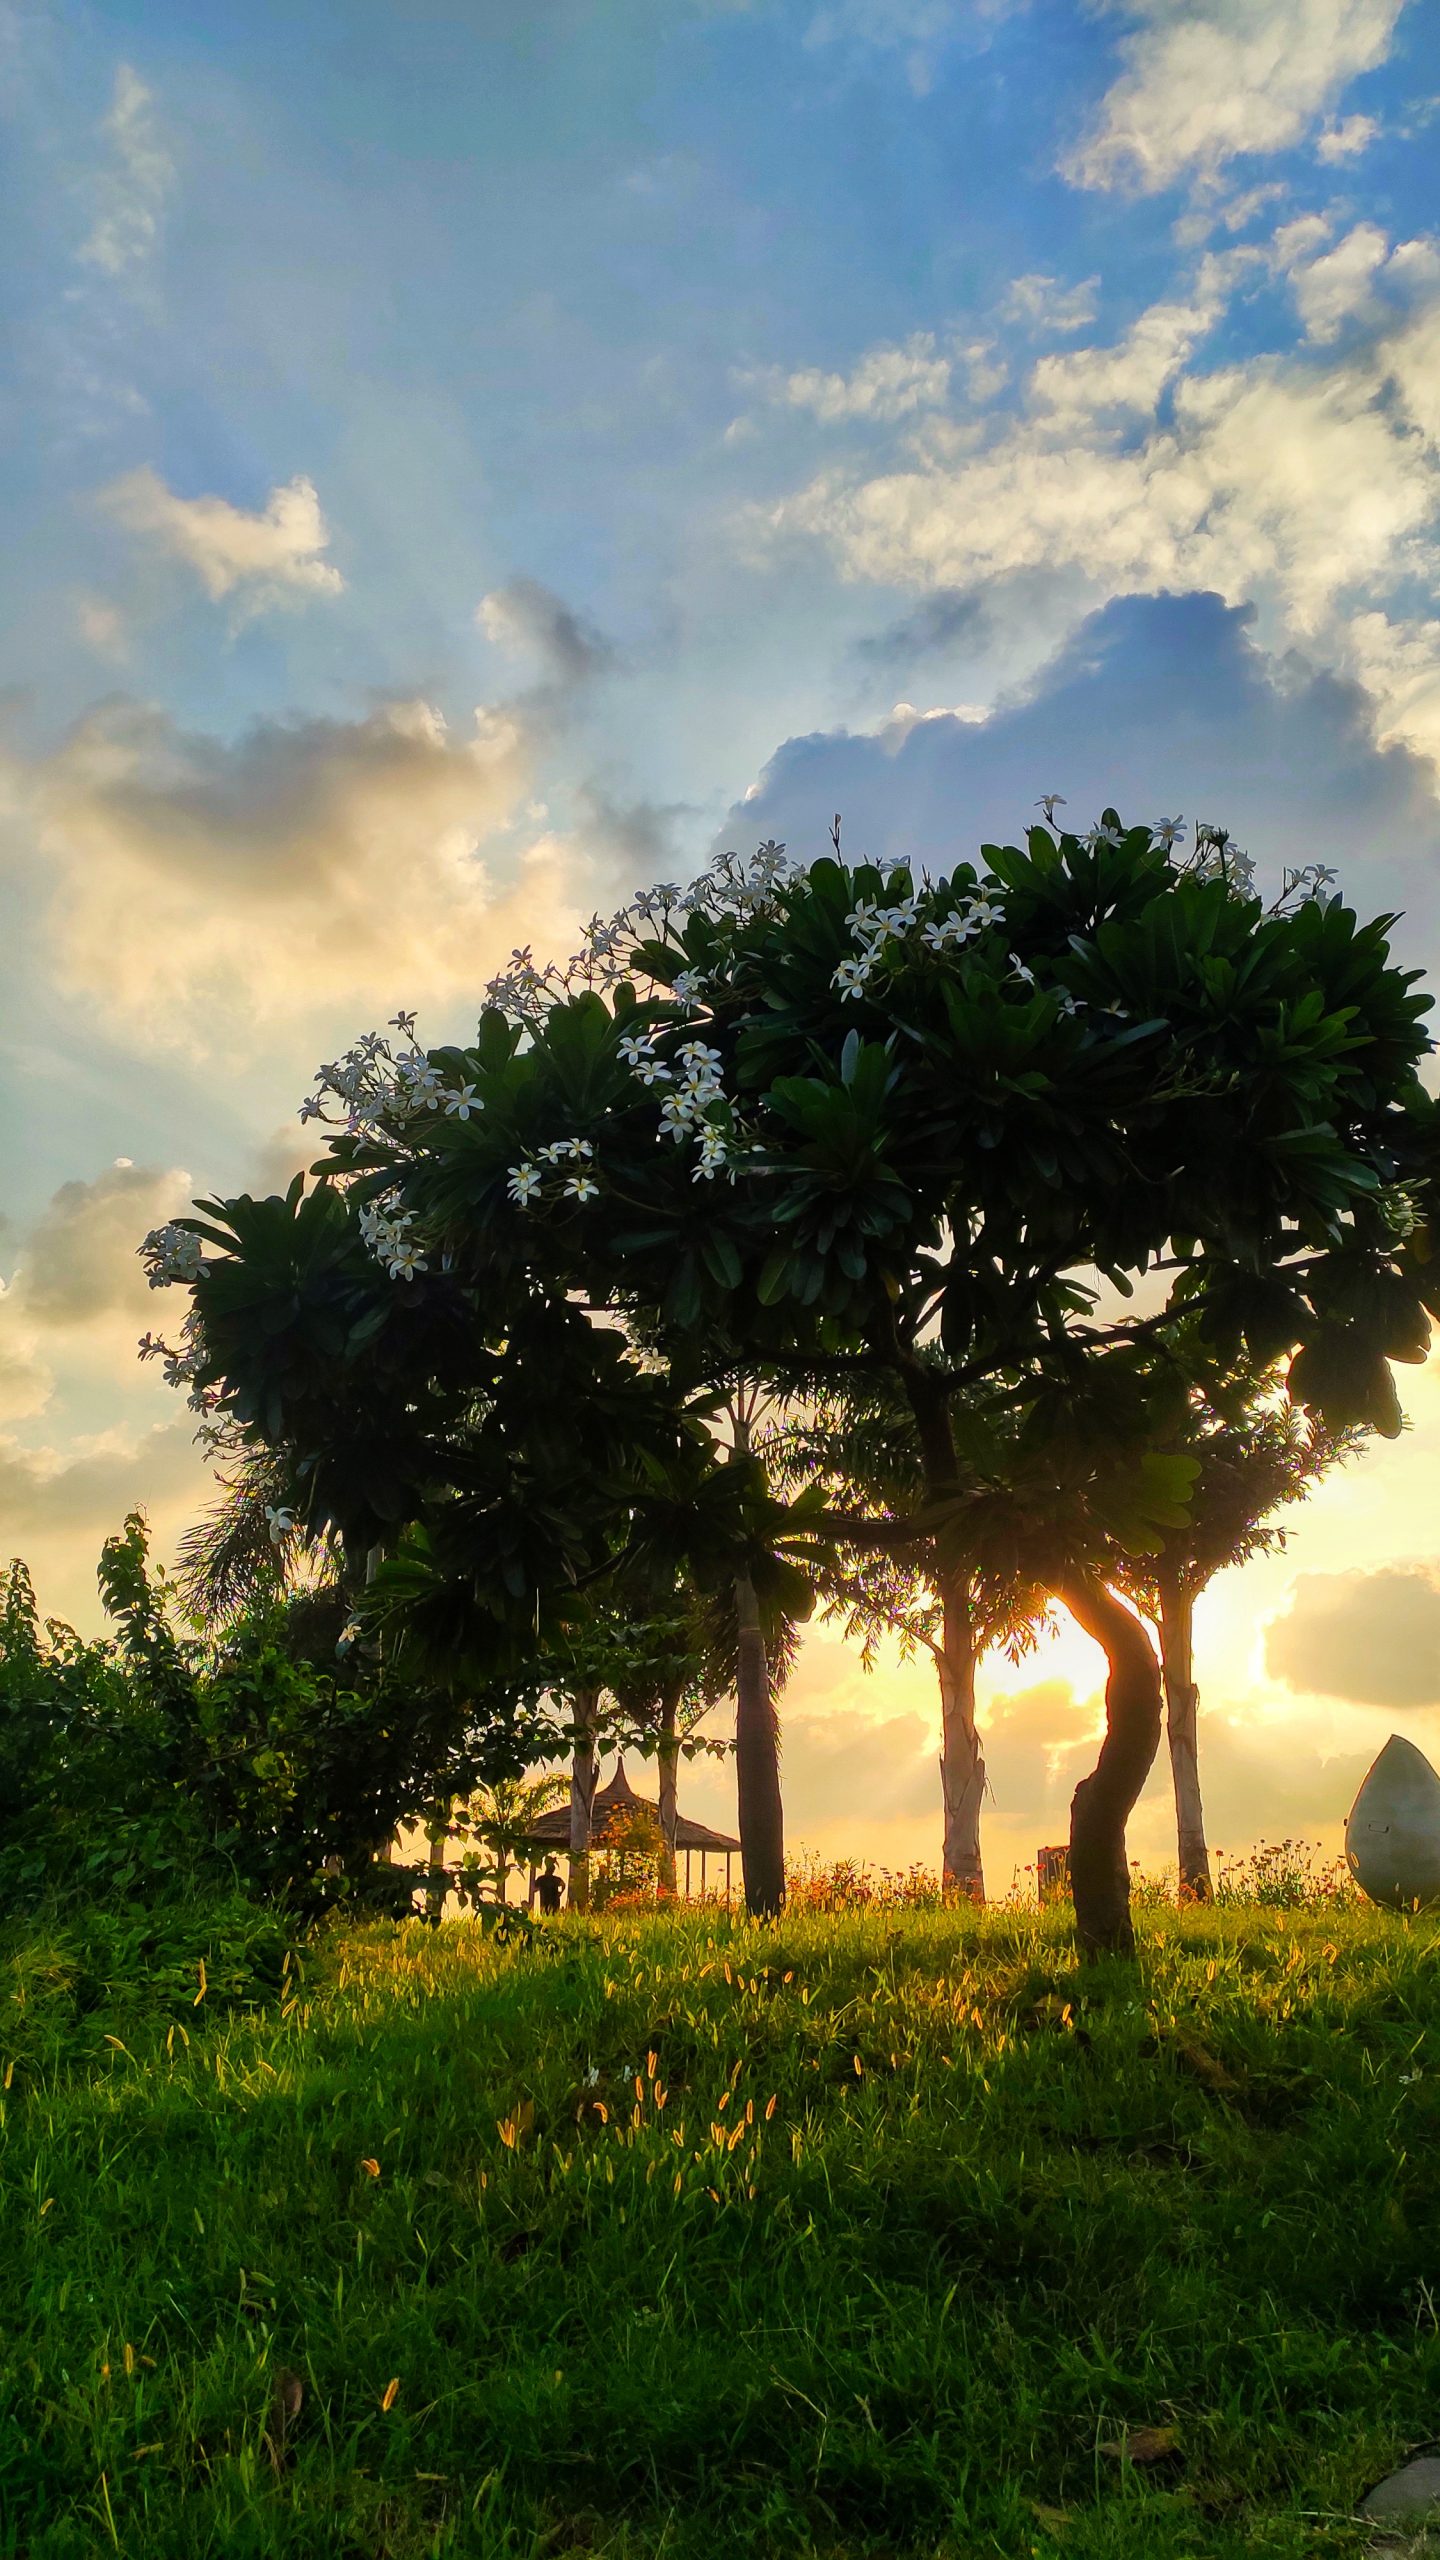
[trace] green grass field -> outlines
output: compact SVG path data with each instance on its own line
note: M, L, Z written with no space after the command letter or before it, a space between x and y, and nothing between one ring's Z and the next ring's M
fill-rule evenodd
M1145 1913L1141 1962L1078 1970L1058 1918L950 1913L797 1917L769 1930L696 1917L556 1924L528 1947L495 1947L473 1925L380 1927L322 1938L289 1970L275 1923L226 1911L78 1925L6 1940L1 2045L0 2552L36 2560L119 2552L144 2560L283 2554L712 2560L718 2554L1286 2555L1362 2548L1346 2516L1367 2481L1440 2426L1440 1933L1371 1914ZM1120 2450L1138 2429L1174 2430L1152 2462Z

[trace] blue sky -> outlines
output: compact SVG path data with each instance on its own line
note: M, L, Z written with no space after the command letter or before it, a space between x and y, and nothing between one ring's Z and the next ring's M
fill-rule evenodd
M837 807L850 846L943 859L1022 822L1036 796L1225 819L1265 864L1335 855L1359 903L1403 907L1406 952L1433 958L1440 714L1440 268L1433 169L1440 124L1440 20L1415 0L558 0L71 8L0 0L0 497L10 535L0 562L0 1145L0 1548L31 1551L54 1603L88 1615L98 1537L137 1498L171 1536L205 1491L182 1421L130 1349L145 1313L131 1242L194 1186L273 1182L303 1157L293 1113L320 1056L404 1002L440 1037L474 1015L477 988L514 942L565 943L578 914L754 832L818 850ZM1272 1724L1292 1695L1251 1649L1233 1675ZM1313 1570L1386 1560L1400 1528L1330 1550ZM1094 1694L1083 1648L1064 1676ZM842 1710L875 1723L873 1688Z

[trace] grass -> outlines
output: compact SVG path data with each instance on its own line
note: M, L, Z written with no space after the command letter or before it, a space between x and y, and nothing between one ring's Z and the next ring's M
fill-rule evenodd
M1141 1961L1078 1970L1058 1916L940 1912L796 1916L771 1929L694 1916L561 1923L515 1949L471 1926L379 1926L325 1937L289 1969L273 1924L231 1908L11 1935L0 2002L0 2551L7 2560L205 2560L209 2557L723 2560L723 2554L987 2554L1060 2560L1352 2551L1356 2493L1440 2423L1440 1935L1376 1913L1144 1913ZM1139 2428L1174 2430L1173 2449L1147 2464L1115 2451Z

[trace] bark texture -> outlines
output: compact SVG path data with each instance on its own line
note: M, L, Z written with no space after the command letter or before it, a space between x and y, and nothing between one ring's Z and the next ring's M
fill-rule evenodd
M593 1807L598 1778L598 1755L596 1745L596 1720L600 1694L595 1691L578 1692L573 1703L574 1738L571 1768L569 1862L569 1900L572 1909L583 1910L589 1908L590 1854Z
M752 1916L778 1915L785 1898L783 1808L779 1776L778 1733L757 1599L750 1575L736 1576L734 1591L738 1628L736 1689L737 1703L736 1745L738 1812L746 1906Z
M976 1651L968 1582L957 1575L942 1586L942 1634L937 1660L942 1706L942 1749L940 1763L944 1820L942 1855L942 1883L982 1903L985 1897L981 1843L981 1817L985 1785L985 1761L975 1718Z
M1105 1651L1110 1668L1105 1692L1107 1729L1095 1770L1074 1791L1071 1816L1071 1879L1078 1941L1084 1954L1134 1953L1135 1943L1130 1911L1126 1824L1158 1751L1161 1732L1161 1677L1158 1659L1140 1620L1114 1593L1090 1576L1078 1572L1061 1578L1055 1589L1077 1622Z
M1177 1820L1178 1883L1181 1898L1208 1904L1214 1897L1198 1768L1198 1690L1193 1677L1193 1595L1182 1590L1178 1582L1164 1581L1159 1592L1162 1667L1166 1707L1166 1724Z

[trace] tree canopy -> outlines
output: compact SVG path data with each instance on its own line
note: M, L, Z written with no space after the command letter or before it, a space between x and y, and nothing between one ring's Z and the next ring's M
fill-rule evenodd
M689 893L661 887L592 929L569 970L538 969L526 952L490 988L473 1045L424 1049L407 1014L323 1071L305 1113L324 1129L320 1188L282 1203L220 1203L154 1241L153 1268L192 1287L189 1375L242 1432L301 1446L311 1528L335 1519L351 1538L439 1506L500 1605L603 1568L662 1489L672 1517L716 1475L701 1450L707 1411L741 1371L793 1396L858 1379L887 1383L909 1423L919 1499L880 1518L839 1513L806 1491L768 1521L764 1543L802 1555L840 1537L876 1552L967 1551L975 1511L1024 1474L1027 1569L1059 1593L1110 1652L1110 1733L1075 1809L1074 1875L1082 1935L1125 1943L1123 1824L1158 1739L1158 1688L1131 1640L1140 1630L1099 1579L1108 1540L1141 1550L1182 1522L1197 1462L1169 1446L1190 1389L1180 1334L1227 1360L1287 1361L1290 1396L1333 1426L1401 1427L1390 1362L1423 1358L1436 1291L1427 1226L1436 1111L1419 1078L1427 1000L1387 953L1388 918L1360 921L1318 872L1292 876L1267 907L1228 840L1208 832L1186 853L1176 826L1124 828L1111 811L1084 838L1041 825L934 880L835 857L798 867L769 844L747 865L725 856Z

